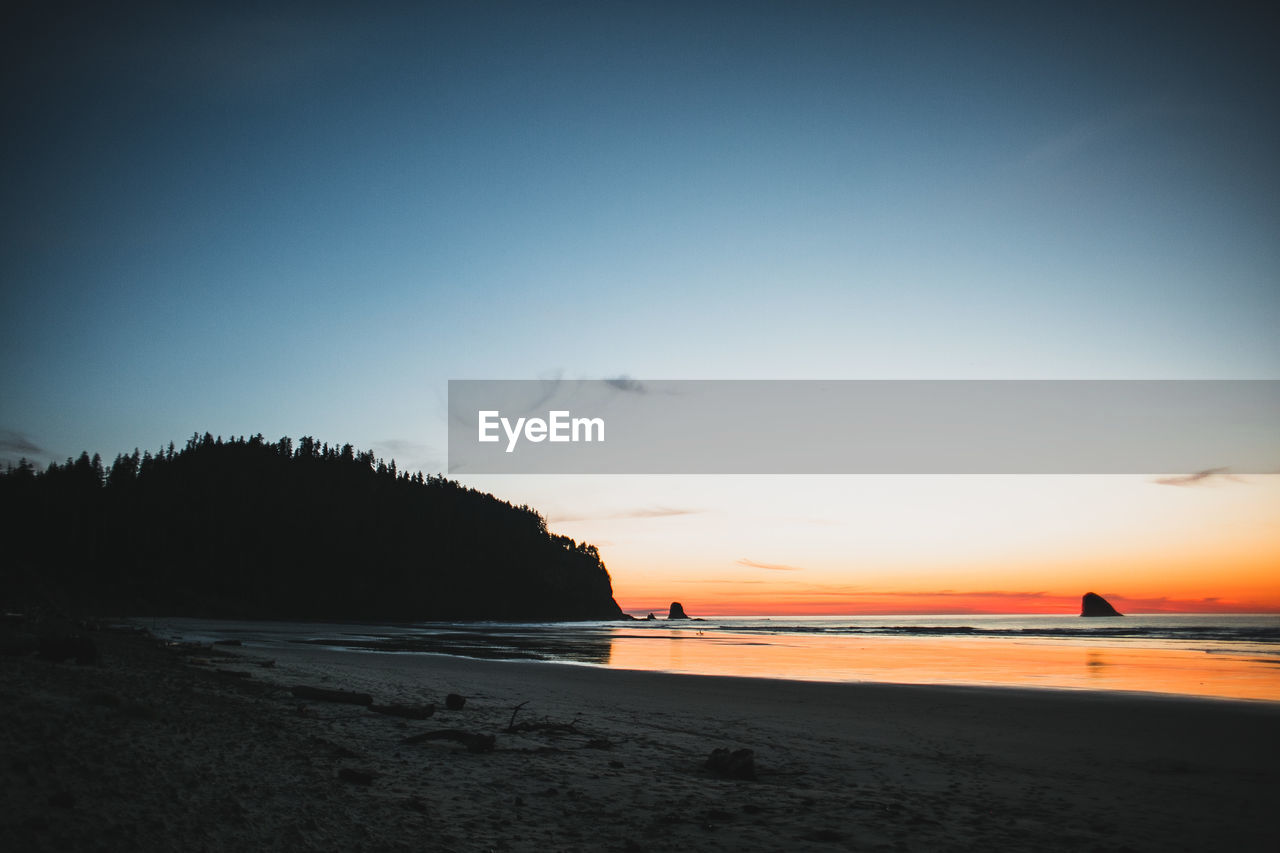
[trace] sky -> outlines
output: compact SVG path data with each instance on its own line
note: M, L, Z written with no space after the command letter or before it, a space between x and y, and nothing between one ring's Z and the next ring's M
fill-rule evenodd
M352 442L411 470L444 471L448 379L1274 379L1280 366L1280 73L1275 28L1261 4L1116 4L774 3L130 4L20 3L3 30L0 154L0 461L154 449L198 432ZM1141 477L469 477L462 482L544 511L554 530L598 544L623 608L642 613L681 598L691 613L1073 611L1089 589L1136 610L1280 609L1280 476L1215 477L1176 487Z

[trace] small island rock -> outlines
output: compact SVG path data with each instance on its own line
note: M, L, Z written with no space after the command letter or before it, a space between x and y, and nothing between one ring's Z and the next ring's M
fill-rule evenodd
M668 620L681 619L689 619L680 602L672 602L669 609Z
M1092 592L1088 592L1083 596L1081 617L1114 617L1123 616L1104 597Z

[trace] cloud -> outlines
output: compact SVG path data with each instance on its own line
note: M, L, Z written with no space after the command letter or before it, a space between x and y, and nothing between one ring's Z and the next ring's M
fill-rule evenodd
M780 564L765 563L749 560L751 559L743 558L736 561L738 565L749 567L778 571L802 571L803 567Z
M1251 599L1226 598L1219 596L1209 596L1201 598L1139 597L1128 597L1118 594L1111 594L1104 596L1124 613L1153 612L1188 613L1234 612L1239 613L1264 613L1277 612L1276 603Z
M1068 160L1117 138L1175 109L1177 105L1165 98L1157 98L1145 102L1135 103L1079 122L1056 135L1047 139L1025 154L1022 160L1023 165L1030 166L1052 165Z
M686 515L699 513L705 511L700 509L679 508L659 506L620 510L611 512L594 514L580 514L556 515L548 518L548 523L561 523L578 521L643 518L659 518Z
M22 432L6 429L0 429L0 453L11 453L46 456L48 452L33 442Z
M1235 482L1241 481L1228 473L1229 469L1225 467L1219 467L1204 470L1188 475L1180 475L1158 478L1152 481L1157 484L1172 486L1192 486L1225 480Z
M616 378L608 378L602 381L616 390L629 393L644 394L648 393L648 388L642 383L624 375Z
M1012 598L1016 599L1031 598L1042 598L1049 594L1044 591L1031 592L1015 591L965 591L942 590L938 591L897 591L877 592L869 591L856 594L861 595L879 595L899 597L959 597Z
M514 407L508 406L502 410L504 415L512 419L522 416L545 415L547 402L558 395L561 387L566 382L562 377L563 370L556 369L536 380L540 383L537 396L530 403ZM456 405L451 403L448 407L449 424L457 424L469 430L475 430L475 423L472 419L472 413L463 409L460 403ZM505 414L511 409L511 414Z

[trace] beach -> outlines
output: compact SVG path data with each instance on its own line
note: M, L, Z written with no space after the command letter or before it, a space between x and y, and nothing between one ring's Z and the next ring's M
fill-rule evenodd
M541 662L482 661L437 655L339 651L303 644L277 647L171 645L136 630L92 632L100 654L97 663L52 662L18 654L0 658L5 793L0 835L4 849L67 850L419 849L449 851L640 850L1272 850L1278 840L1272 813L1280 785L1280 703L1081 691L815 682L671 674ZM362 705L298 698L294 685L367 693L377 705L436 705L429 719L406 719L372 712ZM754 779L705 766L715 749L752 750ZM493 737L492 750L474 752L453 738L405 742L415 735L441 731ZM444 707L450 692L466 698L460 711Z

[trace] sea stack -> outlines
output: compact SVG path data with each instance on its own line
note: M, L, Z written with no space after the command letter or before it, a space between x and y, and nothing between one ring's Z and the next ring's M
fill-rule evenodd
M673 602L670 606L667 620L689 619L682 606L681 603L677 602Z
M1088 592L1083 596L1081 617L1114 617L1123 616L1105 599L1096 593Z

